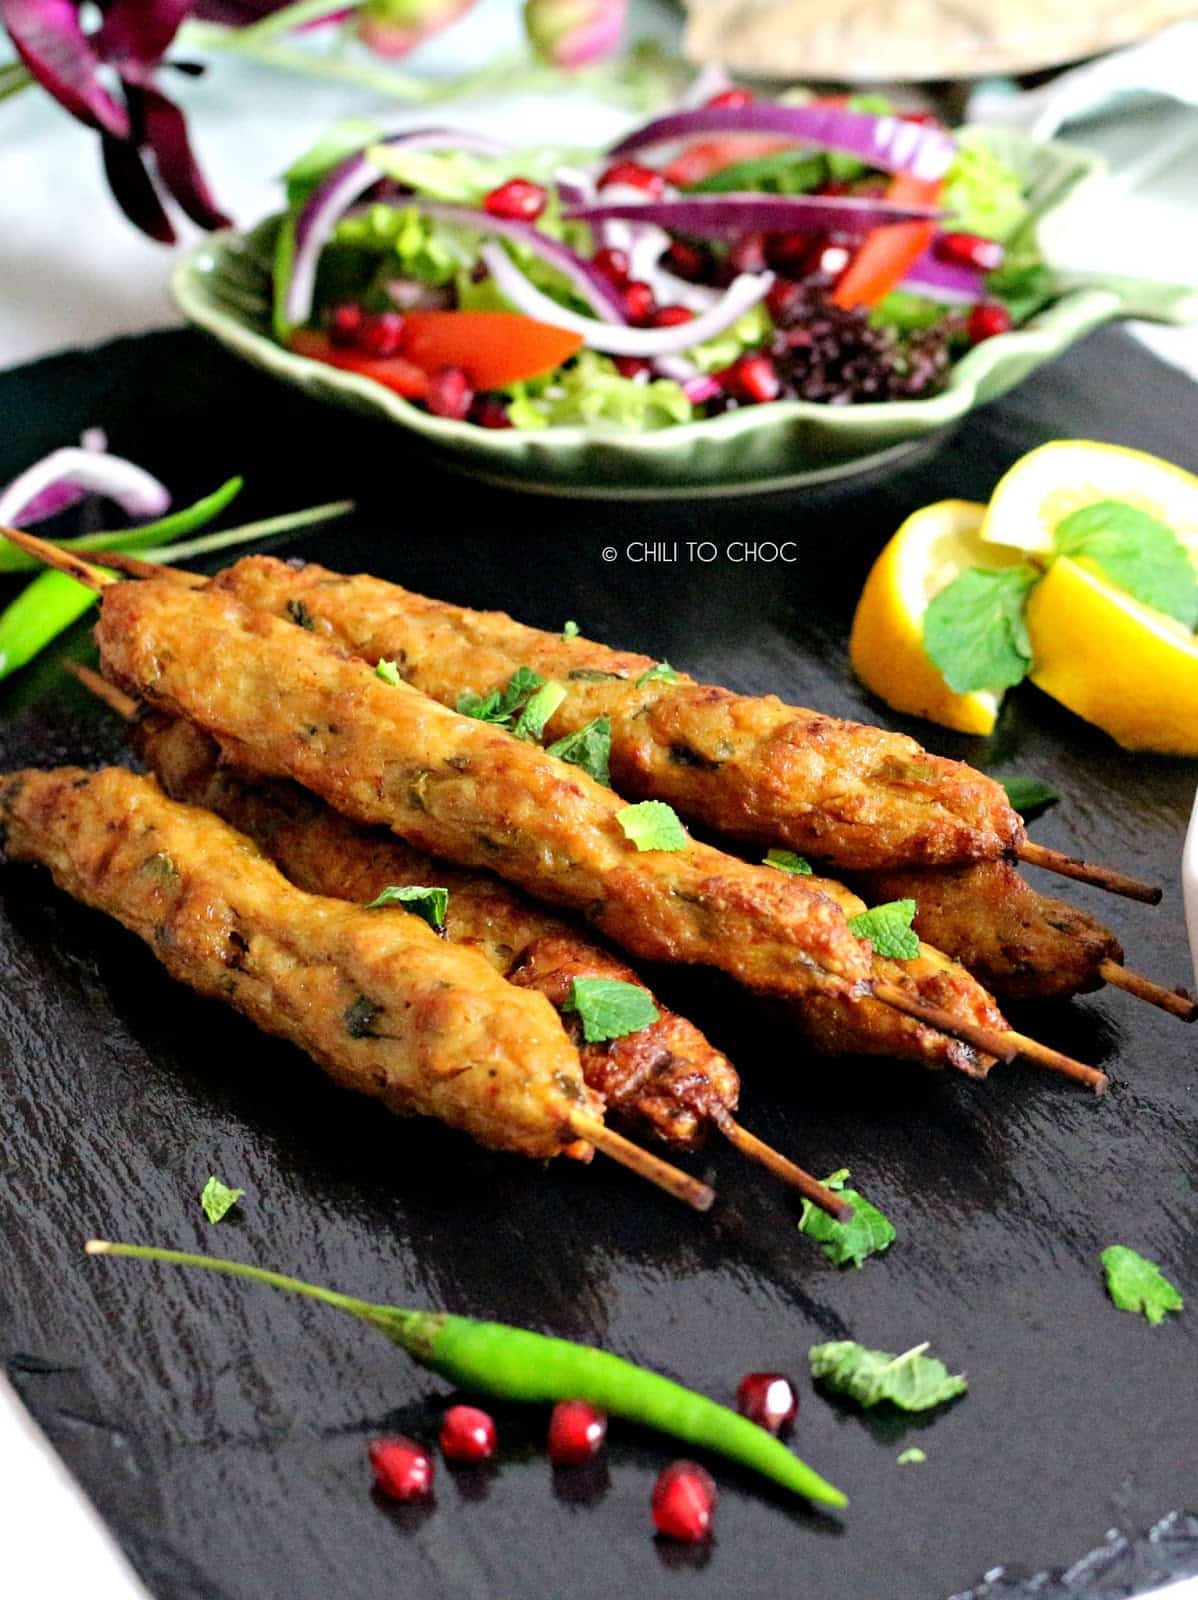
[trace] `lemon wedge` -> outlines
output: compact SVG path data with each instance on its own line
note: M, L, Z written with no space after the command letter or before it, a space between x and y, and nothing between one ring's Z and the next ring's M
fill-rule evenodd
M1198 563L1198 478L1169 462L1137 450L1094 441L1062 440L1037 447L1014 464L996 486L980 530L982 541L1035 553L1052 554L1055 528L1069 515L1095 502L1113 500L1125 502L1172 528L1194 562Z
M1087 563L1060 556L1032 592L1026 613L1035 664L1031 681L1078 715L1103 729L1125 748L1192 757L1198 755L1198 641L1183 625L1135 600Z
M1001 697L989 691L953 692L923 649L924 615L930 600L969 566L996 568L1021 562L1022 552L984 544L979 536L987 508L974 502L947 500L924 507L910 516L881 552L869 574L856 609L850 640L850 660L860 680L892 708L928 719L960 732L985 736L993 730Z

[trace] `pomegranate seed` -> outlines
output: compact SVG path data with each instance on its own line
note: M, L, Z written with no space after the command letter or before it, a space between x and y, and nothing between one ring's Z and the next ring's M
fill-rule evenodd
M816 188L815 193L821 196L830 197L842 197L850 195L853 189L851 182L844 180L828 180Z
M747 233L733 244L728 253L728 263L736 273L759 273L766 268L766 240L764 235L759 233Z
M605 247L597 250L592 259L592 265L597 272L607 280L617 286L624 286L629 279L630 261L627 252L615 248Z
M781 390L781 384L773 362L769 356L759 353L742 355L731 367L716 375L717 379L727 391L742 400L752 403L766 402L777 398Z
M634 378L643 373L650 372L651 363L643 358L624 356L614 356L613 361L621 377Z
M625 285L624 296L626 314L633 323L640 324L648 323L656 309L656 304L653 291L649 284L639 280L634 280Z
M474 396L465 374L460 367L448 366L435 373L430 380L427 402L429 411L438 416L455 420L463 420L469 415Z
M385 311L364 318L360 326L356 341L357 347L365 353L375 358L386 358L397 354L401 341L404 319L399 312Z
M797 282L784 278L776 278L766 297L766 306L771 316L777 323L784 319L804 293L802 286Z
M447 1460L476 1463L492 1459L497 1450L497 1431L492 1417L481 1409L467 1405L456 1405L449 1408L444 1415L440 1432L440 1447Z
M799 1409L798 1393L789 1379L781 1373L751 1373L741 1380L736 1392L736 1405L739 1412L771 1433L778 1434L792 1423Z
M1004 257L1004 247L996 241L965 232L944 233L936 239L933 249L937 259L974 268L986 272L995 271L1001 264Z
M544 211L547 201L547 192L542 186L522 178L513 178L490 192L483 199L483 208L490 214L500 218L528 222L536 221Z
M982 303L973 307L969 316L966 329L970 342L975 345L1010 330L1012 326L1012 317L1004 306L996 303Z
M663 264L669 272L687 281L700 282L709 276L711 269L711 260L709 255L698 247L682 241L675 240L671 242L663 256Z
M344 303L334 307L329 324L329 335L332 342L338 345L355 345L363 323L364 315L361 306L354 303Z
M506 404L498 395L483 395L476 398L471 409L470 416L472 421L481 427L499 430L513 427Z
M657 309L650 316L650 325L654 327L669 327L683 324L694 319L694 313L682 305L668 305Z
M901 120L921 126L940 127L941 123L939 117L933 112L929 110L911 110L898 113Z
M556 1403L551 1416L548 1435L548 1447L551 1460L556 1465L579 1465L592 1459L603 1446L607 1428L607 1416L586 1402L578 1400L568 1400Z
M433 1490L434 1462L428 1450L409 1437L391 1436L372 1441L368 1444L368 1455L374 1471L376 1488L387 1498L399 1501L410 1501L428 1498Z
M745 106L754 102L755 98L754 94L746 88L740 87L733 87L716 94L705 102L706 106L712 108L736 108Z
M633 161L626 160L617 162L603 172L598 181L598 189L619 185L630 186L641 190L654 199L660 199L664 193L664 179L662 174Z
M709 1536L717 1495L716 1484L702 1466L692 1461L679 1460L664 1468L654 1486L651 1503L654 1525L660 1534L683 1543L700 1543Z
M788 272L795 276L799 276L812 245L812 235L795 231L767 236L765 244L765 253L769 265L779 271Z
M806 259L806 269L808 273L830 279L836 279L844 272L852 256L852 249L847 245L832 239L818 240Z

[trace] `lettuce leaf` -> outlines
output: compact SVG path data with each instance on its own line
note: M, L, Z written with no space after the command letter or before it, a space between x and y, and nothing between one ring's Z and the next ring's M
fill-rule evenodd
M1028 207L1021 178L995 156L978 130L964 128L957 132L957 153L946 175L943 205L950 215L952 228L1003 241L1010 239L1028 220Z
M528 430L559 426L611 423L631 431L648 431L693 420L695 409L676 382L660 378L643 384L621 377L610 358L586 349L568 366L546 378L509 389L508 417L515 428Z

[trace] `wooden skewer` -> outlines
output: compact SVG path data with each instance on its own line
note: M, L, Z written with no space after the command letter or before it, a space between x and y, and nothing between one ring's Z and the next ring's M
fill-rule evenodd
M109 572L84 560L73 553L27 532L0 524L0 535L50 568L64 573L97 592L121 580Z
M132 555L118 552L105 553L104 561L115 569L135 578L165 578L181 587L200 588L205 586L209 581L204 575L180 568L152 562Z
M712 1119L722 1134L743 1154L756 1161L838 1221L845 1222L852 1218L853 1208L843 1198L827 1188L810 1174L744 1128L724 1109L712 1112Z
M1181 989L1172 990L1111 960L1104 960L1100 964L1098 971L1106 982L1187 1022L1193 1022L1198 1016L1198 1002Z
M1154 905L1160 902L1162 894L1161 888L1110 868L1092 863L1026 840L1017 848L1016 855L1024 862L1075 880L1085 882L1127 898Z
M1011 1061L1019 1051L1010 1042L1010 1034L960 1018L943 1008L928 1004L910 995L897 984L875 982L870 986L873 997L936 1030L960 1039L983 1053L1004 1061Z
M1108 1086L1108 1079L1106 1074L1021 1033L1012 1030L1005 1036L1014 1043L1016 1054L1032 1062L1089 1087L1096 1094L1102 1095Z
M709 1211L716 1195L712 1188L634 1143L596 1119L575 1112L570 1119L570 1127L576 1135L633 1172L701 1212Z
M132 721L138 713L138 703L132 698L107 680L97 671L81 663L67 662L65 668L96 698L105 704L125 721Z

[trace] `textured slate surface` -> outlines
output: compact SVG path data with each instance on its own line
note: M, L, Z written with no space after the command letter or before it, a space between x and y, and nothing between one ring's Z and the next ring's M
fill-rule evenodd
M821 1172L845 1163L901 1231L890 1256L841 1273L795 1235L791 1201L732 1152L714 1148L699 1164L721 1187L717 1210L699 1219L605 1165L548 1171L484 1154L437 1129L398 1123L333 1091L299 1056L170 984L141 947L22 868L0 874L0 1080L4 1096L0 1348L15 1383L161 1600L309 1600L416 1593L453 1600L659 1595L929 1600L970 1589L994 1566L1065 1569L1113 1527L1144 1528L1192 1495L1197 1320L1192 1310L1157 1330L1107 1304L1096 1255L1117 1240L1160 1259L1183 1289L1197 1286L1194 1033L1119 994L1025 1013L1016 1020L1112 1072L1115 1090L1100 1103L1018 1066L979 1086L892 1066L816 1061L720 985L684 974L661 981L743 1068L745 1122ZM0 376L0 478L92 423L188 497L238 469L251 474L246 515L353 492L362 506L353 525L295 548L443 595L644 649L718 681L872 719L882 716L845 670L846 621L871 554L910 509L934 496L981 496L1018 453L1052 436L1094 436L1142 445L1196 468L1193 388L1115 333L1101 335L899 472L793 500L619 508L517 498L426 473L400 438L304 405L185 333L147 336ZM544 1418L503 1412L504 1462L488 1475L440 1474L435 1509L395 1512L371 1499L363 1440L380 1428L434 1429L440 1386L348 1319L253 1288L81 1256L91 1233L220 1250L393 1302L433 1304L591 1339L723 1397L747 1369L776 1366L802 1375L811 1342L847 1336L898 1350L925 1338L972 1382L968 1397L930 1420L866 1419L805 1389L795 1445L854 1497L846 1518L813 1516L723 1466L717 1542L698 1556L655 1545L648 1524L648 1490L670 1447L615 1429L605 1464L590 1478L551 1473L538 1441ZM1171 983L1189 979L1176 869L1195 768L1125 754L1028 689L987 744L917 729L937 750L1051 780L1067 797L1034 834L1166 882L1158 910L1077 892L1119 928L1133 963ZM62 655L91 649L84 627L0 697L2 765L115 757L121 733L60 671ZM722 549L716 563L632 564L629 542L705 539ZM234 1218L213 1229L200 1218L197 1193L210 1170L249 1192ZM734 562L726 546L738 539L798 540L796 565ZM1194 1551L1183 1530L1153 1546L1163 1570L1181 1570ZM927 1464L897 1468L895 1456L918 1441Z

